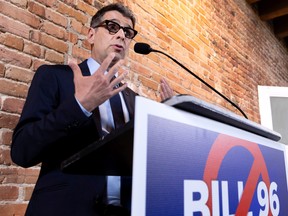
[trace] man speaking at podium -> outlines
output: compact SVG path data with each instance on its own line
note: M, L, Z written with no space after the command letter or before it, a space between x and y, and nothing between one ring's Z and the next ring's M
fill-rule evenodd
M123 196L120 177L69 174L61 172L60 167L61 162L93 142L98 140L114 129L131 120L134 115L134 109L135 93L127 87L127 84L119 84L125 78L125 73L117 76L118 70L121 66L128 51L131 40L136 36L135 23L135 17L129 9L121 4L111 4L102 8L93 16L88 34L88 41L91 45L91 57L78 65L74 61L70 61L68 65L44 65L38 68L33 79L19 122L15 129L12 140L11 153L12 160L17 164L23 167L30 167L41 163L41 170L26 212L26 216L55 216L130 215L131 191L128 196ZM164 79L161 84L161 100L172 96L173 92ZM131 181L127 190L131 190Z

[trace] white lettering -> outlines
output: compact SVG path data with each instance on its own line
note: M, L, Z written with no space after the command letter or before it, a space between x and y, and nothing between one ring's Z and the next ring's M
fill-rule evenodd
M198 180L184 180L184 216L191 216L195 213L201 212L203 216L210 216L210 212L208 206L206 205L208 198L208 188L204 181ZM197 194L199 195L199 199L194 199L194 195L195 195Z
M184 180L184 216L192 216L196 213L200 213L204 216L210 216L212 210L212 216L219 216L221 212L220 211L220 199L221 197L222 209L222 216L234 216L234 214L230 214L229 197L229 188L228 181L221 181L221 193L219 193L219 181L215 180L211 180L211 195L212 205L211 209L207 206L207 202L209 198L209 194L208 187L204 181L198 180ZM263 181L259 181L257 188L257 199L260 206L259 213L258 215L261 216L268 215L270 209L273 216L278 216L280 212L280 203L279 198L276 193L277 193L277 184L274 182L271 183L269 189ZM240 202L242 198L243 192L243 182L239 181L237 182L238 196L238 202ZM253 212L249 210L247 216L253 216Z
M229 200L228 187L228 183L227 181L223 181L221 182L222 192L222 206L223 216L234 216L234 214L229 215ZM212 197L214 195L213 193Z
M219 199L220 195L219 194L219 184L217 180L213 180L212 183L212 195L213 193L212 198L212 215L215 216L219 216L220 214L220 210L219 205L220 207Z

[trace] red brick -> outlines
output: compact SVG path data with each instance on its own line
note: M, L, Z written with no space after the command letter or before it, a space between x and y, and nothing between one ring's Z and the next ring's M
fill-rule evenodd
M31 185L35 184L37 179L39 175L39 168L31 168L27 169L21 168L17 166L17 168L14 166L6 166L6 168L0 168L0 176L5 176L5 178L0 182L3 184L31 184Z
M58 0L35 0L38 2L46 6L51 7L55 6L57 4Z
M21 114L24 104L25 101L23 99L9 97L5 99L4 99L3 103L2 110L10 113L14 113Z
M52 50L47 50L45 56L45 60L46 60L53 63L58 64L63 64L64 62L64 55L59 53Z
M72 43L74 46L78 41L78 36L76 34L69 32L68 35L68 41Z
M2 184L6 177L7 176L1 175L0 178L0 183Z
M68 46L66 42L64 41L59 40L50 36L43 34L41 38L41 44L47 46L47 47L55 50L62 53L66 53L68 50Z
M27 39L29 38L29 34L30 30L28 26L24 25L19 22L8 17L4 16L1 13L0 16L0 30L4 32L8 32L22 37Z
M29 201L32 195L32 193L34 189L34 187L25 187L24 190L24 201Z
M75 7L77 3L76 4L76 0L63 0L63 4L64 3L72 7Z
M68 23L68 19L63 15L60 13L56 12L49 8L47 8L45 12L45 16L49 21L53 21L52 22L65 28L67 28Z
M82 29L82 26L83 24L74 19L71 19L71 25L72 29L79 33L81 33Z
M11 200L15 200L18 198L19 190L18 192L18 187L14 186L10 186L0 185L0 200L11 201Z
M158 15L158 16L152 18L152 22L153 22L157 30L158 30L164 34L168 32L170 28L171 29L172 28L172 24L166 20L166 19L161 16Z
M85 50L81 47L77 46L73 46L72 53L73 57L78 58L83 60L89 57L90 57L91 53L90 55L90 50Z
M179 31L178 33L177 29L173 29L175 30L171 30L168 34L169 37L171 37L171 39L179 43L180 45L182 43L182 39L180 35L179 37Z
M1 137L0 141L1 139L2 141L1 140L0 144L5 145L9 145L11 144L12 136L13 132L10 130L2 130Z
M31 66L32 61L30 57L22 54L13 50L5 48L0 46L0 56L2 61L6 63L7 63L21 67L28 68Z
M21 7L22 8L26 8L27 4L27 0L11 0L9 1L17 6Z
M172 80L177 82L178 84L179 82L178 80L178 82L176 81L180 78L178 78L176 73L174 72L166 71L166 76L165 76L168 80Z
M52 64L44 60L39 59L35 59L33 62L32 69L34 71L36 71L41 65L46 64Z
M39 174L40 169L39 169L41 165L40 163L38 167L37 165L32 168L28 169L21 169L22 172L25 173L26 176L38 176Z
M34 28L38 28L40 24L40 20L38 17L31 13L23 9L12 5L8 2L4 1L0 1L0 4L1 12L6 15L21 22L22 23L24 23Z
M30 83L35 73L30 70L25 69L18 67L9 66L6 71L6 78L9 78L18 81L24 82L28 84Z
M28 90L28 86L24 84L11 81L12 80L4 79L0 79L0 92L7 95L12 96L19 97L23 98L26 97Z
M31 34L31 40L34 42L47 47L55 50L62 53L66 53L68 51L68 47L67 43L51 36L38 31L32 31Z
M25 176L25 180L24 178L25 183L30 184L35 184L37 180L39 175L39 171L35 172L37 171L33 172L36 174L34 175L29 175Z
M167 34L160 31L156 31L157 40L161 41L165 41L166 43L171 44L172 40L169 36L165 35Z
M5 72L5 68L4 64L1 64L0 62L0 77L4 77Z
M139 80L141 81L142 85L146 86L147 87L152 89L153 90L157 90L159 85L160 84L155 82L155 81L145 78L147 77L139 76Z
M194 53L194 48L191 44L186 42L187 41L182 41L182 43L181 43L184 48L191 53L195 54Z
M89 40L83 40L82 43L82 47L88 50L91 50L91 44L87 41Z
M86 13L90 15L91 17L97 12L97 8L93 7L95 6L92 6L91 2L90 4L88 4L82 1L78 1L77 5L76 3L76 8L85 13L86 15Z
M87 36L90 28L90 24L89 22L89 26L86 26L82 25L82 27L81 34L85 36L85 39L87 39Z
M42 18L46 17L45 16L45 6L37 3L35 2L29 1L28 4L28 10L32 13L41 17Z
M151 70L146 67L145 67L142 65L136 64L138 65L134 64L136 65L132 65L131 68L132 70L137 71L137 73L141 74L141 75L149 78L149 76L150 78L152 73Z
M91 4L95 1L91 0L85 0L83 1L91 5L93 5Z
M0 40L0 42L8 47L16 49L20 51L22 51L24 46L24 40L21 38L13 36L15 35L7 34L3 34L5 35L1 35Z
M32 43L28 41L25 41L23 52L30 55L35 56L33 57L43 58L43 53L44 53L43 49L44 48L38 45L39 44Z
M63 40L67 38L67 30L64 28L56 25L50 22L46 21L44 21L42 26L41 29L43 31L49 35L50 35L59 39Z
M18 123L19 117L14 115L2 113L0 113L0 127L11 129L14 129L17 123Z
M88 17L83 13L79 11L78 11L71 7L61 2L59 2L58 8L58 12L62 14L65 14L73 18L74 18L83 24L87 23L88 19Z
M12 165L12 161L10 155L10 149L1 149L0 147L0 163L1 165L5 165L9 166ZM1 191L0 193L1 195Z
M27 204L1 204L0 207L0 211L3 215L4 216L11 216L9 215L18 216L24 216L27 206Z

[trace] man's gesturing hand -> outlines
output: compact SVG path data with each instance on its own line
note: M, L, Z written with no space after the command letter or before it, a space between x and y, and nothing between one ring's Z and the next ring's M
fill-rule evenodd
M109 69L108 73L105 74L108 68L115 56L115 54L111 52L106 58L100 66L98 70L91 76L83 76L80 69L75 60L69 60L68 63L72 70L74 75L75 97L87 111L91 111L116 94L123 90L127 87L127 83L118 88L114 88L117 84L121 82L125 77L126 73L120 75L111 82L111 80L117 72L119 68L123 63L123 60L118 61L114 66Z
M160 95L162 101L163 101L174 96L174 94L173 90L170 86L168 82L167 83L166 79L162 78L161 80L160 87L161 88Z

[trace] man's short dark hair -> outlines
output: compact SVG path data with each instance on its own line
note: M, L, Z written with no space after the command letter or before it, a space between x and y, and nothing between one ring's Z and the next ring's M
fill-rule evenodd
M124 17L131 19L133 25L133 29L135 27L136 19L132 11L127 7L119 3L114 3L116 4L110 4L104 7L97 11L95 15L92 18L90 25L90 27L94 27L98 25L102 20L102 18L106 12L111 11L117 11L121 13Z

